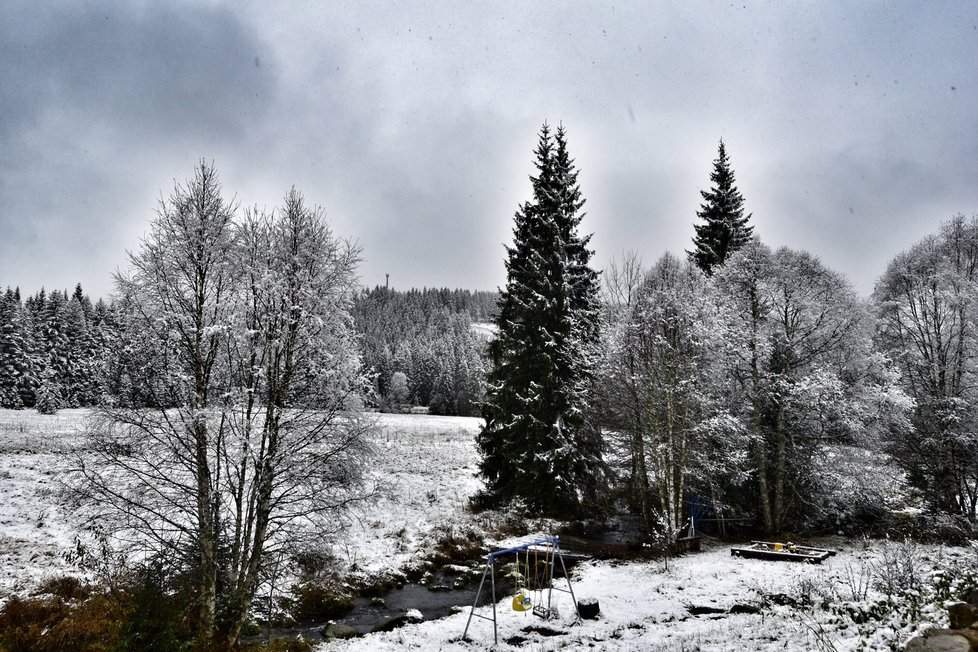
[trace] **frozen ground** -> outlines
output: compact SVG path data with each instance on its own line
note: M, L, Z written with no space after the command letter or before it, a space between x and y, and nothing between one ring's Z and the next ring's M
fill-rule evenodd
M555 593L561 617L546 624L550 632L528 630L546 623L510 609L510 596L501 596L498 611L500 649L548 650L571 649L624 650L887 650L923 626L942 617L936 608L923 608L914 618L892 617L858 625L838 607L868 610L883 597L871 579L882 568L884 552L894 553L894 543L833 540L819 542L841 552L818 567L730 558L728 546L708 542L703 552L671 560L667 569L662 562L585 562L571 572L577 597L598 599L602 614L598 620L577 623L567 595ZM374 439L378 454L371 474L384 487L378 499L334 545L337 557L355 572L367 576L400 570L426 556L437 541L448 535L491 531L500 514L473 515L465 510L466 501L479 487L474 440L479 420L415 415L377 415L379 429ZM83 523L73 523L57 502L58 479L81 447L84 411L64 411L53 417L30 412L0 410L0 602L14 593L27 593L44 577L79 571L67 561ZM461 641L469 606L461 604L459 614L358 639L320 644L320 650L478 650L492 642L492 623L474 618L467 642ZM953 556L975 560L972 550L932 547L918 547L916 564L921 577ZM738 604L761 609L756 613L691 614L690 607L707 607L722 613ZM804 608L783 605L783 596L809 603ZM478 612L488 616L491 610L486 600Z

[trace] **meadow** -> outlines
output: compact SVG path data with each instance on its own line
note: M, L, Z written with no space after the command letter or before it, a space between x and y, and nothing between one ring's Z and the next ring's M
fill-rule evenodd
M560 617L547 622L511 610L507 594L497 607L500 649L715 650L835 650L894 649L928 624L947 625L943 605L976 584L977 557L974 548L918 544L911 541L828 538L806 541L839 550L821 565L790 564L730 557L729 544L706 538L703 551L670 559L581 561L571 573L575 595L600 602L601 614L596 620L578 621L568 594L554 593ZM351 583L415 576L443 541L466 537L477 540L484 550L550 534L559 524L495 512L472 513L467 503L480 486L474 437L480 425L479 419L420 415L377 415L371 479L378 489L376 500L355 513L343 535L327 542L341 571ZM85 456L85 410L64 410L51 417L28 411L0 410L0 599L33 593L45 580L68 574L90 579L92 570L81 563L77 547L89 545L98 524L81 522L62 501L62 477ZM460 604L453 615L359 638L315 643L323 650L473 649L492 642L492 624L475 618L466 641L460 640L471 605ZM492 613L484 599L477 613Z

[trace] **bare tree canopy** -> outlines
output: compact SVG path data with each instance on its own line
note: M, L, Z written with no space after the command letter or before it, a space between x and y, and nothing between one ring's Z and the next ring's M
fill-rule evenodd
M138 252L130 254L130 272L116 276L118 292L125 308L124 344L139 362L130 366L128 382L139 389L137 403L129 393L95 412L90 425L89 456L79 475L79 489L115 535L128 540L147 555L160 555L195 578L198 643L237 642L269 554L311 532L322 538L342 526L344 507L364 498L365 424L351 413L365 385L348 310L359 256L358 247L331 234L320 208L309 208L295 189L289 191L280 210L270 213L249 209L238 219L236 205L224 201L214 167L201 162L192 180L162 200L152 227Z
M900 385L915 401L912 430L901 432L891 440L891 450L909 473L909 479L937 510L975 518L978 504L978 416L974 407L978 394L978 370L974 364L978 350L978 313L978 217L957 216L942 226L940 233L926 238L894 258L877 285L874 296L879 322L876 344L892 358L900 373Z

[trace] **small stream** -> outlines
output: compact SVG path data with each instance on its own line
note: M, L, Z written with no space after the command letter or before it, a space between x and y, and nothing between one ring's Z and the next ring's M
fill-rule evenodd
M385 602L384 606L372 606L369 599L359 598L354 609L343 618L337 621L366 633L381 619L410 609L418 609L426 621L437 619L450 615L456 607L471 607L478 589L477 585L458 589L438 590L431 590L427 587L414 584L409 584L400 589L394 589L382 596Z
M456 607L470 608L478 591L478 584L456 589L447 589L432 590L425 586L416 584L407 584L400 588L395 588L382 595L383 605L376 604L376 599L358 597L352 610L342 617L331 621L349 626L362 633L369 633L375 625L383 619L411 609L419 610L426 621L442 618L453 613ZM313 621L289 627L273 628L272 639L289 638L301 636L307 640L317 641L322 639L322 631L329 621ZM253 640L265 640L265 634L253 638Z
M301 637L311 641L322 640L322 632L330 621L350 627L361 633L369 633L380 621L412 609L420 611L425 621L443 618L460 609L464 611L471 607L476 597L485 561L479 559L468 562L467 580L459 581L459 567L440 569L429 584L406 584L399 588L392 588L378 598L358 597L352 610L342 617L328 621L312 621L289 627L273 628L270 636L274 639ZM610 542L598 541L567 536L566 541L581 552L562 551L568 571L577 562L594 554L589 548L608 546ZM501 566L496 567L496 595L498 600L513 590L512 580L504 575ZM479 605L489 604L491 600L491 587L487 579ZM265 640L264 633L249 640L256 641ZM555 577L562 576L562 569L557 567Z

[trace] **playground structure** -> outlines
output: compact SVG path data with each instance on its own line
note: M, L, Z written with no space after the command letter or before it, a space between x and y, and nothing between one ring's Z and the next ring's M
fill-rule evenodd
M496 559L508 555L516 555L517 581L512 603L513 610L519 612L531 611L534 615L548 620L556 615L552 603L552 594L554 590L569 593L573 602L576 614L580 619L580 611L559 545L559 537L554 536L536 540L512 547L492 552L487 555L487 563L462 637L465 641L473 617L489 620L493 622L494 643L498 644L497 603L495 571ZM487 574L490 578L492 609L492 617L475 613L484 587ZM553 586L554 569L558 559L567 583L566 589ZM534 586L530 585L530 566L531 552L534 560L532 578L536 581ZM531 591L535 588L538 600L535 604L528 590L528 586ZM525 553L524 575L520 565L520 553ZM542 582L539 571L541 556L543 560ZM541 604L544 590L546 594L546 607Z

